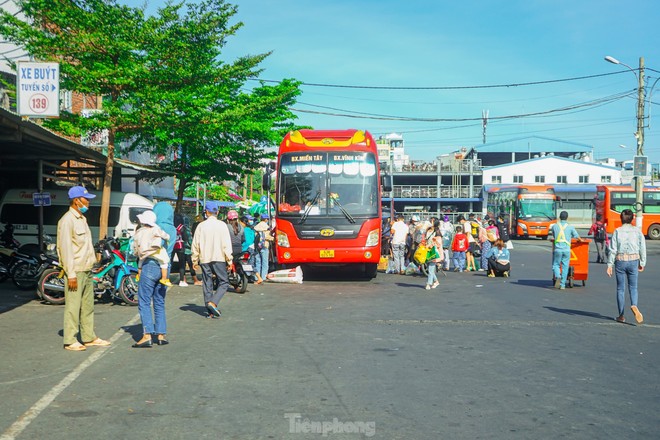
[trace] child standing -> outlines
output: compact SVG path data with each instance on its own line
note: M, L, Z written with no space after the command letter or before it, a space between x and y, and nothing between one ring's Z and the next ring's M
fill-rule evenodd
M427 290L438 287L439 283L436 273L437 269L437 265L442 263L444 259L444 254L442 246L442 237L437 220L433 228L433 234L430 234L430 238L427 242L430 258L428 261L428 275L426 289Z
M139 281L142 265L147 258L155 259L159 264L161 269L161 278L159 282L171 288L172 284L168 277L168 270L170 259L163 241L167 242L171 237L156 224L156 216L153 211L147 210L137 216L141 226L136 232L134 238L134 252L138 258L138 274L136 278Z
M463 232L463 228L461 225L457 225L455 229L456 232L453 239L452 246L454 266L454 272L462 272L465 270L466 256L466 252L468 248L468 240L467 236Z

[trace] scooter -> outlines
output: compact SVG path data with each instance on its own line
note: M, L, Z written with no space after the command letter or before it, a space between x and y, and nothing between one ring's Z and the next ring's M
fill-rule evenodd
M8 269L13 282L20 290L29 290L38 286L38 282L44 271L51 267L59 265L58 258L55 254L55 249L56 245L50 236L44 235L43 239L47 249L47 252L42 252L37 244L27 244L19 247L13 255Z
M136 279L138 270L127 262L126 258L117 248L118 242L113 238L99 241L94 247L102 256L100 265L93 270L94 294L99 301L109 297L112 300L118 300L133 306L137 305L137 293L138 285ZM61 304L65 302L64 294L66 278L62 269L58 267L45 271L38 283L38 291L42 299L52 304Z
M229 283L234 289L236 293L241 294L247 292L248 278L252 276L254 269L248 262L249 258L249 252L242 252L234 256L233 261L234 264L227 269Z

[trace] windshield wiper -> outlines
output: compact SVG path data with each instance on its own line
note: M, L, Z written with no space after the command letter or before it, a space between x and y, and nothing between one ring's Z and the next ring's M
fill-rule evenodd
M298 224L303 224L306 220L309 215L312 208L317 203L319 199L321 194L321 190L318 190L318 191L315 196L311 203L307 206L306 206L305 210L301 216L300 220Z
M339 202L338 199L335 199L334 202L339 208L340 210L351 223L355 223L355 219L351 216Z

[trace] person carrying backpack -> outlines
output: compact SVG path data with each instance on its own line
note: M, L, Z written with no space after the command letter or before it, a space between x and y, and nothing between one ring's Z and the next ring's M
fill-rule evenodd
M596 263L604 264L607 263L607 259L606 250L609 245L609 240L604 223L601 221L601 217L599 215L595 223L592 225L587 234L589 236L593 236L597 251L597 259Z
M174 216L174 223L177 232L171 257L172 261L176 254L179 264L179 286L185 287L188 286L185 277L186 265L188 265L193 281L195 285L201 285L201 281L197 279L197 275L193 267L191 256L192 252L191 250L192 234L190 230L188 218L177 212Z
M455 233L452 244L454 267L454 272L462 272L465 270L466 258L466 252L468 249L468 239L467 235L463 231L463 226L457 225L455 229Z

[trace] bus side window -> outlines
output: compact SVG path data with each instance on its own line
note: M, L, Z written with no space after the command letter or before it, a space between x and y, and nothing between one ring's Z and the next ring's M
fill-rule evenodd
M644 212L649 213L653 213L655 214L660 213L660 192L649 192L644 194Z

